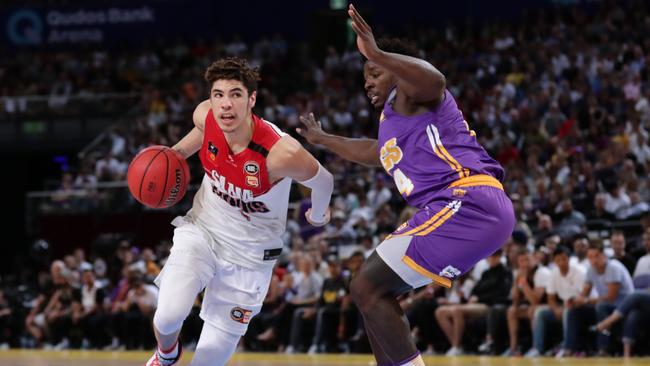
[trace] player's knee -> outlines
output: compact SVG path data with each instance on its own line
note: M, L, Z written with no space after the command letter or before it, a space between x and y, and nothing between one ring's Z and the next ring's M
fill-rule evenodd
M369 309L372 305L374 297L375 298L379 296L376 293L375 288L370 281L366 278L363 273L361 273L353 279L350 285L350 293L352 298L362 313Z
M183 322L187 315L180 309L172 307L159 307L156 311L154 315L153 323L157 331L164 335L167 335L175 332L181 329Z

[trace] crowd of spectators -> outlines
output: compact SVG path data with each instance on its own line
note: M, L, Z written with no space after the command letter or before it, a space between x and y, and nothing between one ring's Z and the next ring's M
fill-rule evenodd
M650 41L644 36L650 32L649 14L643 1L603 2L589 11L579 7L563 7L551 12L532 12L517 24L493 23L450 25L442 29L414 29L408 34L421 49L421 55L445 73L448 86L480 142L507 170L504 186L514 203L517 224L509 242L446 290L433 284L401 297L420 350L455 355L473 352L509 355L629 355L647 350L650 298L650 145ZM377 136L376 112L371 110L361 79L362 60L352 44L347 51L329 47L324 60L314 60L278 35L247 44L236 37L229 41L159 44L114 55L99 51L80 54L48 54L31 66L50 79L46 84L34 79L31 89L5 88L4 113L20 113L20 93L139 92L141 102L131 111L135 117L111 126L95 150L84 155L77 171L65 172L53 205L60 208L70 204L67 190L95 188L98 182L123 180L128 162L137 151L151 144L173 145L191 126L191 111L207 94L201 75L210 61L223 56L244 56L260 67L262 78L256 112L295 136L299 116L314 111L326 131L349 136ZM317 147L310 147L336 178L331 223L321 230L312 229L301 217L309 204L300 188L292 194L293 206L285 237L286 249L274 276L261 314L254 319L240 347L251 350L277 350L287 352L368 352L362 320L349 300L347 284L363 261L381 240L412 215L383 172L345 162ZM20 346L149 347L153 337L143 333L155 307L155 288L148 285L166 259L168 243L149 250L124 240L111 258L94 257L87 263L81 250L51 265L51 274L37 277L38 296L28 304L24 321L18 322L9 297L0 295L0 339ZM15 74L19 57L0 63L0 85L11 85L12 77L29 78L29 74ZM201 325L195 310L186 323L185 342L194 343ZM464 332L471 325L477 332Z

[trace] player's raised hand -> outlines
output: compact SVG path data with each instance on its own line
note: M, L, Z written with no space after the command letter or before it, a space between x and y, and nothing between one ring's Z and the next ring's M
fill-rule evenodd
M307 117L302 116L298 117L304 126L304 128L296 128L296 131L307 140L310 144L319 144L322 137L326 135L322 128L321 121L316 120L313 113L309 113Z
M377 45L371 28L358 12L354 6L350 4L348 12L349 15L352 20L352 28L357 36L357 45L360 52L369 60L373 60L381 51Z

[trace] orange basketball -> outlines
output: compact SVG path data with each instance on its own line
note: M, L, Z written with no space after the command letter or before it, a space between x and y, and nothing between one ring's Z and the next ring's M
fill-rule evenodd
M186 192L190 177L188 164L177 152L166 146L151 146L140 151L132 161L128 169L127 177L130 193L141 203L152 208L162 208L171 207L182 199Z

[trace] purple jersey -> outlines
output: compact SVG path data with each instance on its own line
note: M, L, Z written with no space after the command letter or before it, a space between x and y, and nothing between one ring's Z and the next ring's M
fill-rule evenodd
M394 179L398 189L409 205L419 208L423 208L440 191L448 187L457 180L481 174L491 176L502 182L504 176L504 171L500 164L490 157L480 144L476 140L474 132L470 130L450 91L446 90L444 100L434 109L416 116L404 116L397 113L392 109L391 102L395 94L395 88L384 107L380 120L378 143L381 162L384 168Z

